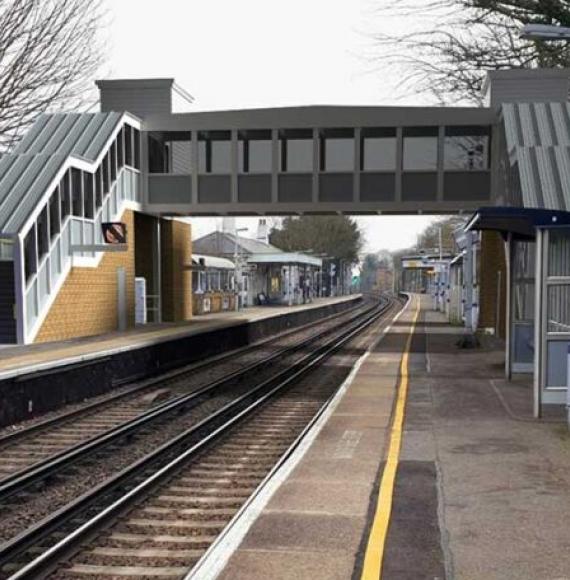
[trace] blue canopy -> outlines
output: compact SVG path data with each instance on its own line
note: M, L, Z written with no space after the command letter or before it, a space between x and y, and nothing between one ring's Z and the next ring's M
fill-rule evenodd
M512 234L513 239L526 240L535 240L537 229L549 229L561 227L570 227L570 212L544 209L503 207L482 207L477 210L465 227L465 231L498 231L506 240L508 233Z

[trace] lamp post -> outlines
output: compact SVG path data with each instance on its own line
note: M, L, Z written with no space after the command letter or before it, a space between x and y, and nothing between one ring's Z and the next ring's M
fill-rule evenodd
M247 227L242 228L236 228L234 235L234 282L235 304L235 311L239 311L239 293L238 272L239 271L238 262L239 257L238 250L238 233L241 232L248 231Z

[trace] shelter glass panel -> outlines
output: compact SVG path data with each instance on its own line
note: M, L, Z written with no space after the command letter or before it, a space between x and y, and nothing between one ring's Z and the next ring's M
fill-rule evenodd
M561 333L570 333L570 284L568 285L552 285L548 287L547 294L547 309L548 315L547 326L548 332Z
M438 160L438 128L428 127L423 128L413 128L405 129L404 133L403 156L403 167L404 171L436 171Z
M570 229L559 230L553 229L549 233L549 262L548 275L552 277L570 277Z

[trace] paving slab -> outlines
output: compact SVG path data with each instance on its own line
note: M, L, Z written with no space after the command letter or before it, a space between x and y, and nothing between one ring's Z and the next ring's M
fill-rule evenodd
M362 552L362 543L370 522L371 499L375 494L375 486L382 468L399 373L400 360L413 314L408 308L399 319L403 322L394 334L388 334L376 347L361 366L342 399L297 466L274 494L233 555L220 577L226 580L271 578L284 580L303 579L350 579ZM390 347L384 352L384 339Z

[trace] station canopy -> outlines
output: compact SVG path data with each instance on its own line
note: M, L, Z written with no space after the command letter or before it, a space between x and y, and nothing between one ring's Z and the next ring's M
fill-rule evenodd
M465 227L465 231L495 231L500 233L505 240L510 233L515 240L535 240L537 229L553 229L559 227L570 227L570 212L554 210L527 208L493 207L482 207L474 214Z

